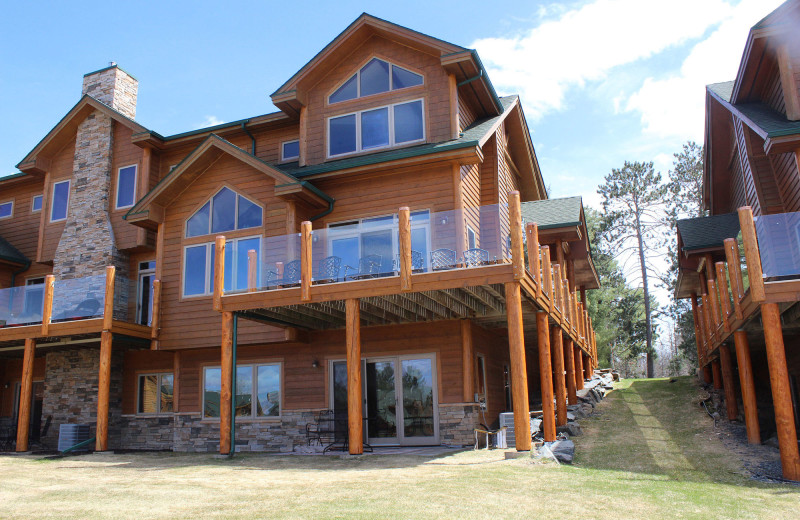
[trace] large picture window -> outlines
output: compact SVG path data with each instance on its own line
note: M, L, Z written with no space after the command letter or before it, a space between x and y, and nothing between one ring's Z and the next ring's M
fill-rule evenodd
M174 382L172 373L160 373L156 374L148 374L140 375L138 379L138 395L137 414L150 414L173 413L173 408Z
M343 83L328 99L331 104L390 91L398 90L423 84L423 76L406 69L377 58L373 58L357 72Z
M236 369L235 407L234 412L235 417L248 417L252 418L267 417L279 417L281 412L281 365L278 363L268 364L238 365ZM220 416L221 386L221 367L206 367L204 371L203 384L203 418L215 418Z
M133 206L135 202L136 196L137 165L131 165L118 169L116 200L116 209L128 208Z
M199 296L213 294L214 284L215 243L205 243L185 247L184 252L183 285L183 296ZM257 254L257 265L260 265L261 253L261 236L256 236L226 240L224 287L225 292L247 289L248 261L248 250L255 250ZM256 285L260 285L259 278ZM260 279L260 269L258 273Z
M64 181L53 183L52 200L50 221L53 222L64 220L66 219L69 199L70 185L69 179Z
M256 203L224 186L186 221L186 238L228 231L258 227L262 225L263 219L263 208Z
M425 140L423 109L423 102L421 99L328 118L328 138L329 144L328 153L330 157Z

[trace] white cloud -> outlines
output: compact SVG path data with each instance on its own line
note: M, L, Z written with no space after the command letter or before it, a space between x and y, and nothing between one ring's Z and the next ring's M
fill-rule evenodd
M569 88L583 86L589 81L603 80L614 67L635 62L702 35L731 11L730 5L722 0L673 0L669 2L634 0L596 0L579 8L564 12L554 19L546 21L522 34L504 37L481 39L472 44L480 53L488 68L493 81L501 92L520 94L530 117L534 120L551 111L564 109L564 95ZM546 9L542 13L552 12Z
M709 37L695 45L683 63L678 74L664 79L646 78L640 89L629 98L625 106L626 111L640 112L644 133L659 137L677 137L699 141L703 140L704 119L705 85L712 83L733 80L737 72L749 29L760 19L781 4L784 0L742 0L738 5L725 11L725 15L720 24Z
M206 116L205 120L198 126L194 129L207 128L205 127L215 126L226 122L212 115L208 115L210 116Z

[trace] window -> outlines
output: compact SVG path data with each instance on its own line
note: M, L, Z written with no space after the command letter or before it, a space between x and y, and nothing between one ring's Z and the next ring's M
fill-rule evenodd
M330 254L340 257L342 261L342 266L358 266L360 258L369 255L380 255L382 260L381 272L391 272L394 268L394 260L399 256L398 216L395 214L330 224L328 233L329 247ZM411 212L411 247L413 251L418 251L422 254L423 262L427 265L430 246L430 215L428 210Z
M262 225L263 208L241 195L228 188L224 187L219 191L187 220L185 233L187 238L214 233L257 227Z
M123 167L118 169L116 203L116 209L132 207L135 203L136 191L137 165Z
M31 212L38 212L42 210L43 195L39 194L40 195L34 195L32 199L31 210Z
M155 261L139 262L139 275L137 289L137 294L136 323L143 325L150 326L152 322L152 311L155 270L156 265Z
M235 417L248 417L252 418L267 417L279 417L281 410L280 406L281 382L281 364L244 365L237 365L236 370L235 406L234 413ZM221 367L206 367L204 371L203 386L203 418L214 418L220 416L221 385Z
M331 104L390 91L416 86L423 84L423 76L377 58L373 58L356 73L345 81L328 99Z
M482 354L478 354L476 367L477 375L477 384L476 391L478 395L478 400L486 403L487 399L487 390L486 377L485 358Z
M425 138L422 100L415 100L339 116L328 118L328 132L329 148L328 153L330 157L374 149L378 149L401 144L421 141Z
M295 159L299 157L299 140L294 140L282 143L281 156L281 161L286 161L291 159Z
M0 219L12 217L13 213L13 201L9 201L0 203Z
M26 280L23 306L24 310L24 315L29 316L37 316L41 319L43 312L44 287L45 279L44 277L37 277L35 278L30 278Z
M467 235L467 245L468 249L473 249L477 247L476 232L468 225L466 229Z
M66 219L69 199L70 185L70 180L64 181L53 183L52 203L50 221L53 222L64 220Z
M206 243L192 246L186 246L184 252L184 265L183 296L201 296L213 294L214 287L215 243ZM224 291L233 291L247 289L248 257L247 252L252 249L257 252L257 265L260 265L261 253L261 236L256 236L227 240L226 245L224 284ZM261 285L260 278L261 274L259 269L257 285Z
M138 397L137 414L154 414L169 413L173 412L174 379L172 373L162 373L158 374L150 374L140 375L138 379Z

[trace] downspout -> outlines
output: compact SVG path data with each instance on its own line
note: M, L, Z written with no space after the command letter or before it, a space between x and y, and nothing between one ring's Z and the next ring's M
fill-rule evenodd
M308 220L312 222L329 214L333 211L334 207L335 199L322 191L318 188L307 181L300 181L300 183L303 187L308 189L324 200L328 203L328 208L324 210L320 213L311 217L311 218Z
M10 286L12 289L15 285L15 279L17 274L20 274L29 269L31 264L29 261L28 263L23 265L20 269L11 273Z
M231 396L231 410L230 433L230 439L231 445L228 458L233 458L235 451L235 420L236 414L237 374L237 357L238 313L234 312L233 315L232 340L232 382L231 387L232 391Z
M245 133L249 136L252 142L252 149L251 153L254 157L256 154L256 141L254 137L251 133L247 128L246 125L249 121L249 119L247 120L242 122L241 127Z

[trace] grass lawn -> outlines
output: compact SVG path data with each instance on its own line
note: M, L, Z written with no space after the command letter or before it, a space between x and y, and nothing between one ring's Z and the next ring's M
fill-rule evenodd
M757 483L747 478L736 455L729 454L714 434L711 420L691 401L698 391L689 377L671 384L666 380L627 380L600 405L600 414L582 422L586 435L576 438L577 452L574 467L532 463L529 458L504 461L502 451L465 451L443 457L371 456L353 459L325 456L283 456L241 455L230 461L206 455L153 454L76 456L58 460L41 460L35 457L0 457L0 518L252 518L275 517L302 518L614 518L672 518L796 518L800 509L800 486Z

